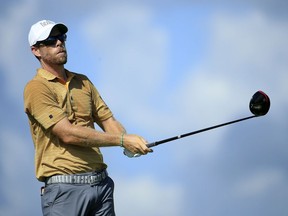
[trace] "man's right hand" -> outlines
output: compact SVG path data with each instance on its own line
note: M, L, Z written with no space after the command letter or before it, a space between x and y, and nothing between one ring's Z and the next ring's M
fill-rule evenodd
M123 147L125 148L124 153L126 155L129 157L131 156L132 157L143 155L145 155L150 152L153 152L153 150L147 147L146 144L148 144L146 140L142 137L137 135L124 134L123 137Z

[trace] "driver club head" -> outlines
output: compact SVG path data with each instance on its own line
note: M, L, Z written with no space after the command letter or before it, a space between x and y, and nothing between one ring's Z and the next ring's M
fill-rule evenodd
M250 111L256 116L262 116L267 114L269 110L270 106L270 100L267 94L266 94L262 91L257 91L252 97L249 104Z

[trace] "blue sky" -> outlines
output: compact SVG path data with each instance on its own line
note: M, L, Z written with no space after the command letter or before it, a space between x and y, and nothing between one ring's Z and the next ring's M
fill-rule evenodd
M119 147L102 149L110 175L116 183L115 197L117 215L134 216L175 216L182 215L221 216L287 215L288 184L287 163L288 147L287 100L288 84L288 19L287 14L288 6L286 1L214 1L128 1L77 1L49 1L23 0L3 2L0 11L0 76L2 83L0 92L2 101L1 111L0 150L0 215L41 215L39 188L43 185L35 179L33 142L30 137L27 118L24 113L22 93L25 85L34 75L39 64L30 51L27 39L30 26L41 19L49 19L66 24L69 28L67 44L68 54L67 69L88 75L118 120L124 124L128 132L141 135L151 142L217 124L251 115L247 106L251 97L259 88L271 97L271 109L266 116L254 119L168 143L154 148L154 153L135 159L126 158Z

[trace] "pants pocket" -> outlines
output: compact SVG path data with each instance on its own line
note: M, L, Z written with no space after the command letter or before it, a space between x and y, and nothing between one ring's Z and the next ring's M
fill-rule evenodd
M55 201L60 192L60 185L58 184L52 184L45 187L41 197L41 202L43 215L49 215L50 209L52 208Z

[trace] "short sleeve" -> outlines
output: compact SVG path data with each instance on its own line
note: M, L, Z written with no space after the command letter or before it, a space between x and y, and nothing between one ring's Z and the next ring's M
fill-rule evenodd
M41 125L46 129L47 129L54 125L66 116L66 113L62 110L57 101L57 99L53 92L44 82L37 80L31 80L26 86L24 90L24 108L26 113L31 116Z

